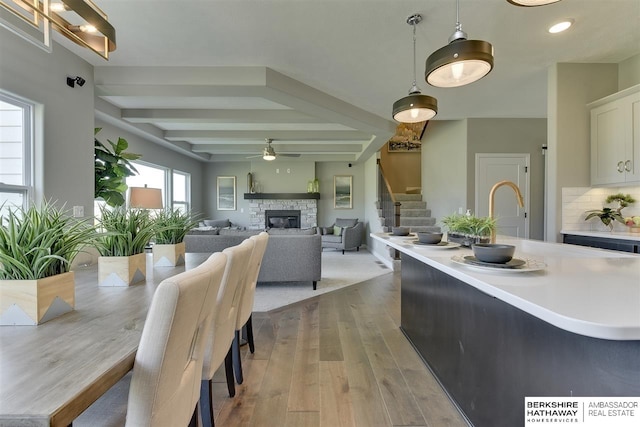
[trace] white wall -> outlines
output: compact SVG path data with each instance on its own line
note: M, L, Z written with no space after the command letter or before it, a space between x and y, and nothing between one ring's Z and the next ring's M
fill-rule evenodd
M622 90L635 85L640 84L640 53L618 64L618 91Z
M545 241L560 242L562 198L562 187L586 187L590 185L590 118L586 104L616 92L618 87L618 64L570 64L562 63L550 67L548 77L548 132L546 209L545 207L546 224Z
M316 173L320 182L320 198L318 206L318 226L328 226L334 223L336 218L358 218L360 221L365 222L365 179L364 172L365 168L363 163L352 163L352 167L348 167L348 162L320 162L316 164ZM333 184L335 175L351 175L353 178L352 209L334 209L334 201Z
M0 38L0 89L39 104L36 118L41 125L38 129L35 158L36 162L36 178L42 191L38 196L65 204L69 209L73 206L84 206L85 215L92 213L94 189L93 147L94 97L92 67L86 62L54 42L53 52L48 53L3 29ZM83 87L70 88L66 83L67 76L79 76L87 81Z
M545 177L544 158L542 154L542 146L547 140L547 119L468 119L467 171L467 206L475 206L475 153L530 153L530 165L529 176L530 184L528 213L530 221L530 235L532 239L543 240L544 236L543 228L544 210L544 181ZM483 196L488 198L488 194Z
M467 120L458 120L454 121L434 121L429 124L422 139L422 188L423 200L427 202L427 206L437 221L444 216L457 212L459 208L465 210L474 206L467 206Z

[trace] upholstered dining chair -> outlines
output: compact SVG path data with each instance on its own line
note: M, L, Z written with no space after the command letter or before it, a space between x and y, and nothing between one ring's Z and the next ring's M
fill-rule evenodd
M125 425L131 427L171 427L193 425L198 414L197 407L199 401L200 383L205 349L215 315L216 301L227 264L227 254L216 253L198 267L162 281L155 290L143 329L132 373L112 389L118 396L110 395L111 390L79 416L72 424L76 427L86 425ZM131 380L127 396L122 389L127 380ZM125 411L126 421L121 421Z
M246 334L250 352L254 353L255 349L252 324L252 315L256 285L262 262L269 238L269 233L262 232L258 235L249 237L254 241L255 245L248 264L240 302L237 315L235 336L233 342L233 361L236 380L238 384L243 384L243 379L242 366L240 354L240 332L246 325Z
M255 244L253 240L246 239L238 245L224 249L222 253L227 256L227 263L217 298L214 322L207 341L201 379L200 406L204 426L214 426L212 394L213 377L216 371L224 362L227 385L230 398L235 395L235 387L232 363L232 344L235 333L235 329L239 304L248 263Z

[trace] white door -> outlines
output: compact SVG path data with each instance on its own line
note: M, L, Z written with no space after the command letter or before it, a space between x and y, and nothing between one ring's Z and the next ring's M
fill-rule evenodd
M524 208L519 207L516 195L513 189L507 186L502 186L497 189L494 198L494 216L497 220L497 234L526 238L529 238L529 220L527 212L529 211L529 154L519 153L509 154L477 153L475 164L475 216L489 216L489 193L494 184L504 180L511 181L517 185L521 192L524 200Z

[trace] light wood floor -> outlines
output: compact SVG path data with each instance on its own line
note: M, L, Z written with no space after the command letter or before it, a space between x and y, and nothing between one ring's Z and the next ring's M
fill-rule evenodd
M252 356L243 345L244 384L237 386L235 398L228 398L223 371L215 375L214 400L217 427L240 426L302 427L377 426L468 426L399 329L400 317L399 273L390 273L368 281L271 312L254 314L254 327L256 350Z

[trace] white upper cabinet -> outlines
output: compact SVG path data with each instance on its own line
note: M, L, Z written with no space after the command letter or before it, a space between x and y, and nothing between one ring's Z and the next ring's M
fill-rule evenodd
M587 105L591 108L591 185L624 185L640 183L640 84Z

